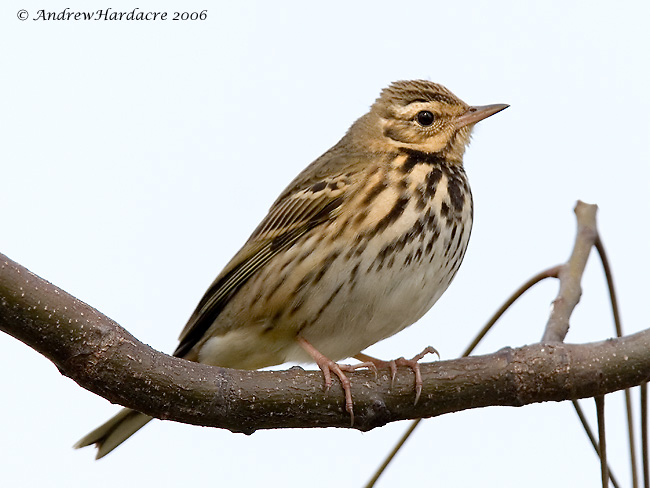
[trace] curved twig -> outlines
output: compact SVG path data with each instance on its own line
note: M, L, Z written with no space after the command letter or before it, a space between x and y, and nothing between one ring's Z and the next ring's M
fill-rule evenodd
M372 477L369 481L365 486L365 488L372 488L376 483L385 470L392 461L395 456L403 446L413 432L422 420L422 417L411 422L411 424L396 444L393 449L386 458L382 464L375 472Z
M592 431L584 414L577 400L573 400L572 402L579 419L583 427L585 432L589 439L597 455L599 455L599 447L598 442L594 436ZM608 465L608 470L609 478L613 484L614 488L619 488L619 484L617 480L614 476L611 470Z
M600 236L597 235L595 243L603 268L608 288L617 338L623 336L622 325L612 271L610 266L608 257ZM627 426L628 428L628 443L630 452L630 456L632 480L632 487L637 488L639 483L637 462L636 445L634 430L634 418L632 408L631 390L627 388L624 392L625 398Z
M470 355L480 342L494 325L514 302L535 285L547 278L557 278L563 266L558 265L547 269L535 275L517 289L503 304L493 315L469 345L463 353L461 357L466 357Z
M643 383L640 387L641 417L641 434L642 446L643 472L644 488L650 488L650 468L648 460L649 459L648 452L648 421L647 423L648 415L648 406L647 383Z
M609 479L606 450L605 415L604 411L605 403L604 396L597 396L594 398L596 405L598 429L599 437L598 450L601 466L601 479L603 488L607 488Z

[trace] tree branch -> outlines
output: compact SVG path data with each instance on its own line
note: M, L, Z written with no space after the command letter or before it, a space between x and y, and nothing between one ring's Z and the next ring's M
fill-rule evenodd
M294 368L284 371L242 371L213 367L168 356L141 343L109 318L0 254L0 328L46 356L66 375L83 387L109 400L159 418L250 433L258 429L289 427L349 427L349 417L344 410L342 390L336 381L329 393L322 391L322 373ZM587 345L539 344L514 349L504 348L495 354L422 364L423 392L418 405L413 405L413 375L407 368L400 368L392 388L388 371L380 371L377 380L372 372L351 373L356 418L354 429L367 430L398 420L435 416L464 409L495 405L519 406L531 403L592 397L640 384L650 378L650 329L630 336Z
M581 280L590 252L598 237L596 222L597 205L590 205L578 200L574 210L577 220L578 231L572 254L568 262L562 266L558 275L560 286L558 297L554 300L551 313L542 339L543 343L563 341L569 329L569 319L573 310L578 303L582 294Z

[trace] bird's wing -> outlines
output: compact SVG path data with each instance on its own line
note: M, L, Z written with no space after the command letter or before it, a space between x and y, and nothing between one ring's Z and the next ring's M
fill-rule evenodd
M175 356L182 357L187 354L209 329L228 302L249 279L279 253L290 247L303 235L315 227L335 218L349 188L348 178L344 174L322 179L299 191L294 191L276 201L265 218L251 236L247 242L216 279L206 292L180 335L180 343L174 353Z

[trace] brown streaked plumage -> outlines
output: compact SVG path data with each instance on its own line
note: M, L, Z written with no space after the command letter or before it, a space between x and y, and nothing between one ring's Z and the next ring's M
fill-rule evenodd
M399 81L384 89L368 113L356 121L340 141L298 175L281 194L258 227L205 293L181 334L175 355L193 361L240 369L256 369L289 361L316 362L323 372L328 387L333 373L341 380L346 395L345 406L353 419L350 383L344 372L353 368L334 362L352 356L371 366L411 366L416 376L416 402L421 384L417 362L425 352L412 360L386 363L363 354L362 350L410 325L428 311L450 284L462 261L470 235L473 214L472 199L462 160L474 124L508 106L470 107L441 85L426 81ZM79 441L77 447L98 444L98 458L109 452L152 418L127 409Z

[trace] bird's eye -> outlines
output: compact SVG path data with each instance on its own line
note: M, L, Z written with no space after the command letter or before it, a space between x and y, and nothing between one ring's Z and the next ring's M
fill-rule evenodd
M432 125L435 119L435 118L434 114L430 111L420 111L417 115L417 120L420 125L425 127L430 126Z

